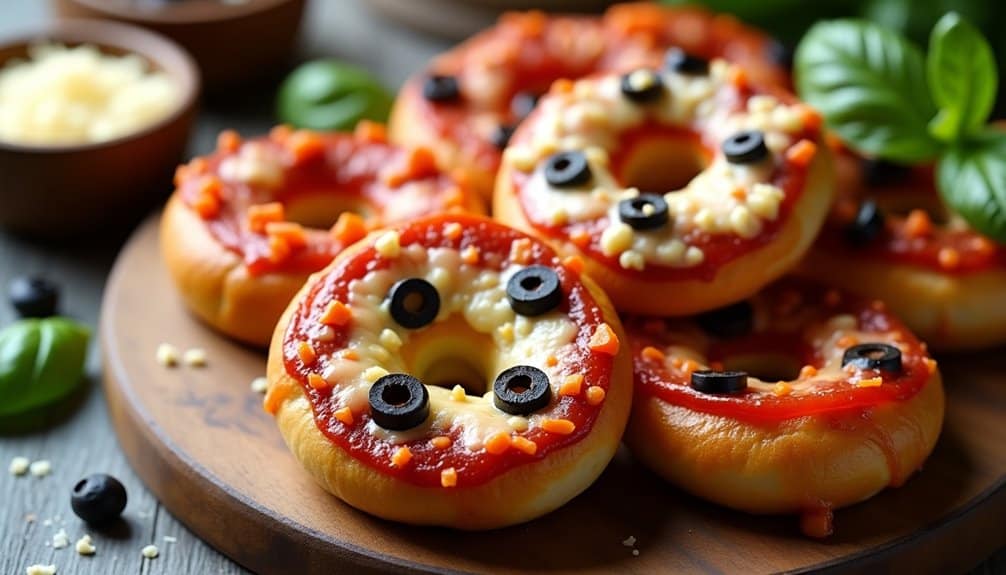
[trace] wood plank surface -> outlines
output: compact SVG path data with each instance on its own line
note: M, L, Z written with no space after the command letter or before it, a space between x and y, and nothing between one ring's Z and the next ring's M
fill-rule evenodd
M56 563L60 574L97 574L174 573L225 574L247 572L202 542L161 507L128 466L111 429L100 381L101 371L98 349L94 344L87 368L92 387L80 406L66 420L46 430L19 436L0 436L0 463L4 468L13 456L52 460L53 474L44 478L12 477L0 469L0 574L20 574L32 563ZM316 0L310 5L301 48L301 58L332 56L366 65L390 86L397 86L407 74L446 44L381 21L366 10L360 0ZM0 288L12 278L23 273L42 273L60 282L64 288L64 311L97 329L100 298L108 273L126 234L95 230L102 237L90 242L56 245L29 242L0 233ZM98 471L112 473L126 484L130 497L123 526L108 532L90 531L69 510L69 489L84 474ZM262 132L272 125L271 104L272 84L259 90L235 95L232 100L205 105L190 147L193 154L211 150L218 130L233 127L247 134ZM42 23L47 19L46 3L39 0L5 0L0 7L0 38ZM65 528L72 540L86 531L94 535L99 552L92 558L80 557L71 549L53 550L45 545L60 527ZM975 574L1006 573L1006 549L976 567ZM162 555L153 561L141 559L140 548L156 542ZM10 308L0 303L0 326L14 319ZM176 543L165 542L164 537L176 537Z

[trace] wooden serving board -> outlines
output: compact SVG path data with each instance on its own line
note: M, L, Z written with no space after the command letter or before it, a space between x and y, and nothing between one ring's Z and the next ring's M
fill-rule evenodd
M472 533L398 525L361 514L322 491L288 452L270 416L261 410L261 397L249 389L250 380L264 374L265 355L222 338L189 316L175 293L159 256L156 220L150 220L137 232L120 256L105 291L101 330L108 401L119 440L133 467L162 503L195 533L244 566L261 573L354 573L371 571L474 572L513 573L544 570L555 573L754 572L802 571L812 569L867 571L884 570L943 573L967 570L1006 542L1006 354L1000 352L942 359L948 394L947 420L939 443L924 470L905 485L835 514L836 535L822 542L800 536L795 517L755 517L716 507L680 493L621 453L596 484L560 510L528 524L490 532ZM155 361L155 348L162 342L208 350L209 366L164 368ZM638 556L622 540L635 536Z

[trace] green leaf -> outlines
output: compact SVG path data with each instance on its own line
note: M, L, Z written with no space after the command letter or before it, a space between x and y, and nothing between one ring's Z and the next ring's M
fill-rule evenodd
M908 164L933 159L940 150L940 144L927 132L927 124L937 111L927 89L924 61L921 51L901 36L871 23L855 20L837 20L816 24L798 45L795 62L796 83L801 97L821 112L830 128L851 146L862 153Z
M973 229L999 242L1006 242L1006 131L988 130L971 137L948 151L940 160L937 167L937 180L940 193L945 203L967 221Z
M979 31L953 11L942 17L932 30L927 61L929 87L935 103L940 107L940 112L932 121L929 128L934 137L950 142L956 141L965 134L974 132L984 125L995 103L998 80L998 72L993 52L989 44Z
M301 128L320 130L350 130L361 120L365 119L382 122L387 122L393 100L392 96L374 77L364 70L332 59L310 61L298 67L283 81L277 96L277 115L282 122Z
M59 400L70 394L81 382L90 333L87 328L67 318L54 317L40 320L34 319L21 320L0 331L0 416L4 417L18 414Z

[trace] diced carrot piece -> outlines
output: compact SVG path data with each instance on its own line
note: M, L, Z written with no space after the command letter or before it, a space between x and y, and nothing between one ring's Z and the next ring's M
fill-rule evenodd
M589 347L592 351L613 356L617 354L619 350L619 341L616 335L610 326L606 323L602 323L596 329L589 342Z
M431 443L435 448L440 449L446 449L451 446L452 442L451 438L447 436L438 436L431 439Z
M444 234L448 239L455 240L459 239L462 236L463 228L460 223L455 222L451 222L445 226L444 230Z
M202 219L211 219L216 217L220 211L220 200L216 196L205 194L200 194L192 201L192 207Z
M578 274L582 273L585 265L583 259L575 255L565 257L562 262L565 267Z
M807 364L803 366L800 371L799 376L800 379L808 379L813 377L817 375L818 369L812 365Z
M271 129L268 137L279 144L285 144L286 142L293 133L293 129L288 125L284 124L280 124Z
M461 257L462 261L466 264L473 265L478 263L480 254L479 250L475 245L470 245L462 251Z
M793 164L800 167L805 167L810 164L817 152L817 145L812 141L805 139L798 142L786 151L786 158Z
M285 210L283 204L276 202L269 203L250 206L247 211L247 221L249 230L255 233L265 233L267 223L282 222L285 218Z
M354 130L354 137L358 140L366 142L370 142L383 143L387 141L387 131L385 125L375 122L367 120L360 120L357 124Z
M641 352L641 356L645 359L651 361L658 362L662 363L665 359L665 354L660 350L655 347L651 346L645 346Z
M281 221L283 222L271 222L267 223L265 228L268 235L272 237L281 237L292 249L304 247L307 243L307 236L303 227L299 224L295 222Z
M413 456L411 450L406 446L402 446L395 451L391 458L392 465L398 468L402 468L410 462Z
M862 379L857 382L857 387L880 387L883 383L883 379L880 377L874 377L872 378L866 378Z
M312 373L308 375L308 383L312 388L319 389L324 389L329 387L329 383L319 374Z
M570 435L575 429L575 425L572 421L564 419L542 419L540 425L546 432L562 435Z
M580 248L585 248L590 244L591 238L590 234L584 230L576 230L571 232L569 237L573 244Z
M511 445L511 438L509 434L505 432L498 432L486 439L485 446L486 451L491 454L498 455L508 451Z
M550 367L553 367L558 364L558 359L553 355L549 355L546 359L546 365Z
M816 131L820 129L823 123L823 118L815 109L805 105L801 107L800 116L803 124L806 129ZM844 149L844 145L840 144L843 147Z
M457 482L457 473L454 467L450 467L441 471L441 485L444 487L452 487L456 486Z
M356 351L348 349L340 351L340 358L347 360L354 361L359 359L359 355Z
M367 232L366 226L362 217L355 213L351 212L342 212L331 229L331 236L342 245L347 246L363 238Z
M778 381L773 387L772 392L777 396L784 396L789 395L792 391L791 385L783 381Z
M598 386L589 386L586 392L586 398L589 405L596 406L603 402L606 396L606 393L604 389Z
M354 421L354 417L351 409L347 406L348 407L343 407L335 411L334 414L337 420L346 425L353 425Z
M325 150L325 143L323 138L319 134L309 131L300 130L293 133L285 144L288 151L293 155L295 164L300 164L306 162L323 155Z
M431 149L424 147L415 147L406 151L404 157L401 161L402 165L397 166L384 176L384 182L391 187L397 187L410 180L433 175L437 173L436 159Z
M317 359L317 355L313 347L308 341L300 341L297 345L297 354L305 366L313 365Z
M958 267L960 263L960 254L956 249L945 247L940 249L937 256L941 267L948 270L952 270Z
M285 260L290 256L292 249L284 237L277 236L269 236L268 244L270 253L269 258L272 263L279 263Z
M511 445L520 451L529 455L534 455L537 450L537 444L533 441L521 436L512 437Z
M567 375L560 387L559 391L560 395L567 396L575 396L579 394L584 380L583 374L578 373Z
M237 151L240 147L242 142L238 133L233 130L224 130L218 135L217 142L217 150L221 152L230 153Z
M347 324L352 319L352 313L349 307L337 299L329 303L320 319L322 323L327 325L342 326Z

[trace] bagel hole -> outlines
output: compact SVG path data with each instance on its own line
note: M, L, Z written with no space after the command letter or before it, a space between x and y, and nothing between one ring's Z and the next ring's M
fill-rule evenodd
M404 362L405 371L413 375L429 387L453 388L459 384L465 391L466 395L483 396L492 386L492 379L498 371L495 364L496 345L491 336L474 331L460 314L453 314L444 320L436 322L419 331L413 332L398 353Z
M407 386L393 384L385 386L381 395L383 401L390 405L397 406L402 406L409 402L412 396Z
M284 216L287 221L294 222L308 228L319 229L329 229L335 224L343 213L354 213L367 221L372 215L372 209L363 202L352 197L340 197L340 190L329 190L300 194L284 202Z
M710 162L711 156L700 144L696 135L689 132L671 130L670 133L653 135L651 127L644 133L623 135L623 141L629 142L613 163L616 170L616 176L624 187L635 187L642 193L648 193L660 195L682 190L698 175L706 169Z
M749 376L765 382L790 381L796 380L799 376L802 365L797 359L790 356L778 354L761 354L755 355L735 356L724 360L723 364L726 371L745 371Z

